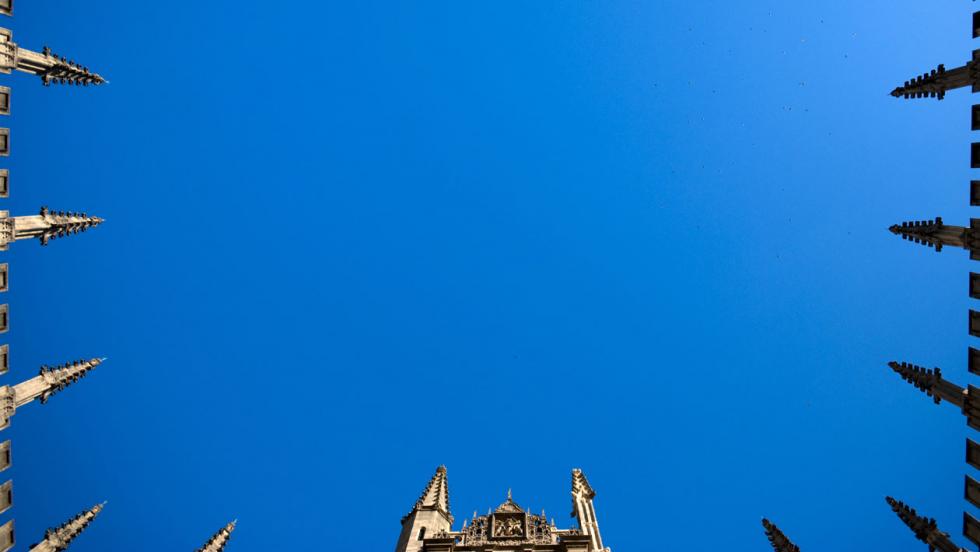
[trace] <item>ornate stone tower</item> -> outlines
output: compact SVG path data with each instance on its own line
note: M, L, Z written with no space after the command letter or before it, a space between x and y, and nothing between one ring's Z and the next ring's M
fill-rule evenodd
M449 500L445 468L441 466L411 513L403 519L402 533L395 552L491 552L497 550L518 550L522 552L607 552L609 548L603 548L593 502L595 494L581 470L573 470L572 475L573 516L578 520L578 529L559 529L553 520L549 523L544 513L540 515L532 514L515 502L509 491L505 502L483 516L473 515L472 519L465 520L460 531L452 531L453 518L449 512ZM415 515L421 512L437 512L439 516L431 515L424 518ZM431 526L415 521L422 519L430 520L436 524Z
M74 539L97 517L104 507L105 503L94 506L91 510L83 512L56 528L47 529L44 540L30 547L30 552L57 552L66 550Z
M227 543L230 539L236 525L237 521L233 521L213 535L211 538L203 547L199 548L196 552L223 552Z
M429 482L410 512L402 518L402 530L395 552L417 552L422 550L424 539L437 533L450 531L454 520L450 510L447 471L445 466L440 466Z

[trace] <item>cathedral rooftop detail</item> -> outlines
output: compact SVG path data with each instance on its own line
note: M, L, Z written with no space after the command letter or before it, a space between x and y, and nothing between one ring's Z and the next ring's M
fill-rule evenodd
M560 529L552 518L550 522L543 511L539 515L530 512L514 500L512 492L508 491L506 500L484 515L473 514L472 518L465 520L458 531L452 528L454 520L449 510L448 478L445 467L440 467L431 479L410 513L402 519L402 532L395 552L486 552L519 549L526 552L599 552L609 551L602 544L593 504L595 493L580 469L572 472L573 517L578 519L578 528Z

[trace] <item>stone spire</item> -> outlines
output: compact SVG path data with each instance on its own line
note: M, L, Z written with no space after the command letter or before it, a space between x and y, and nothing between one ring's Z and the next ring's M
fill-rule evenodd
M930 551L935 550L942 552L966 552L966 550L955 545L950 539L948 534L939 530L934 519L919 516L916 511L905 504L890 497L886 497L886 500L893 510L899 517L914 533L919 540L929 545Z
M60 366L52 367L42 366L37 377L14 387L14 391L18 406L39 397L42 404L46 403L50 397L86 376L88 372L92 370L106 359L79 360L66 363ZM38 380L35 385L27 385L36 380Z
M107 82L103 77L96 73L91 72L88 68L56 54L46 47L39 53L19 47L12 39L12 32L6 29L0 29L0 72L9 73L16 70L32 74L40 77L44 85L57 84L67 84L88 86L90 84L97 85Z
M199 548L196 552L222 552L231 537L231 533L234 531L237 521L232 521L227 525L216 533L211 538L203 547Z
M976 398L980 396L980 389L970 385L965 389L944 379L939 368L931 370L907 363L892 362L888 364L907 381L933 398L936 404L945 401L958 407L966 418L969 426L980 431L980 401Z
M449 504L449 496L447 474L446 466L440 466L428 484L411 511L408 515L415 513L422 510L432 510L440 512L451 519L452 517Z
M933 247L939 252L943 246L960 247L975 252L980 250L980 240L976 240L980 235L972 227L951 226L943 224L941 216L932 221L910 221L892 225L889 229L892 233L901 236L905 239Z
M51 240L85 231L102 223L103 219L83 213L50 211L46 207L42 207L38 215L28 216L9 217L6 211L0 212L0 250L6 250L11 242L28 239L39 239L42 245L47 245Z
M440 466L409 513L401 519L402 530L395 548L396 552L422 552L425 540L451 531L454 520L450 510L447 471L445 466Z
M977 81L976 73L977 69L977 61L972 61L963 66L947 71L945 66L941 64L930 72L914 77L892 91L891 95L897 98L919 98L932 97L942 100L948 90L969 86L973 86Z
M89 525L102 510L106 503L102 503L85 512L79 514L67 522L56 528L51 528L47 530L43 541L30 547L30 552L54 552L66 550L74 539Z
M6 386L0 387L0 430L8 426L9 420L20 407L38 398L43 405L52 396L77 381L105 360L103 359L80 360L68 363L53 368L45 366L41 368L38 376L14 386Z
M944 379L939 368L929 369L905 362L899 363L894 361L889 363L890 367L906 381L933 398L934 402L938 405L943 399L963 409L968 396L967 390Z
M775 552L800 552L799 547L792 543L779 529L776 525L771 523L768 519L763 518L762 523L766 534Z

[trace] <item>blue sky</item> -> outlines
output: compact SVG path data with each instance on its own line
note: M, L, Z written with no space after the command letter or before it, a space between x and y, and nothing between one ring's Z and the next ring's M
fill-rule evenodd
M192 550L233 517L241 520L229 551L275 550L309 538L338 550L391 550L405 514L438 464L448 465L453 508L459 519L501 503L511 487L518 502L569 525L569 472L581 466L599 493L596 507L606 543L615 550L765 550L759 519L768 515L807 550L922 549L883 503L886 493L906 500L958 536L963 507L965 421L951 406L938 407L887 369L889 359L941 367L949 378L965 385L968 257L963 251L933 252L889 235L889 223L942 216L948 223L968 222L969 92L951 93L944 102L894 100L886 92L916 73L969 60L971 3L964 2L615 2L201 2L188 7L156 2L19 0L15 17L3 22L25 48L50 47L104 74L112 84L97 89L45 88L25 74L3 77L13 88L10 212L33 215L40 206L98 214L108 221L98 229L48 246L21 242L11 250L11 383L33 376L40 364L104 355L110 360L72 389L18 412L4 438L13 438L16 524L22 546L85 507L107 498L109 505L72 550Z

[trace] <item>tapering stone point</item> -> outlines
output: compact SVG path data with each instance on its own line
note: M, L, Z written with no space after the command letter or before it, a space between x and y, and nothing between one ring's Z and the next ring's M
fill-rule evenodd
M46 46L39 52L20 47L12 39L12 33L6 31L0 38L0 50L3 54L0 58L0 72L9 73L15 69L39 77L44 85L60 84L86 86L91 85L98 85L108 82L101 75L92 71L87 67L63 56L58 55Z
M43 366L40 368L39 375L47 385L47 389L41 394L39 399L41 404L45 404L51 397L87 375L92 370L103 362L104 359L94 358L87 361L81 360L65 363L64 365L53 367Z
M959 83L952 83L945 79L946 73L945 65L941 64L929 73L917 76L912 79L905 81L904 85L897 87L889 94L894 97L907 99L931 97L943 100L946 92L950 87L958 87Z
M767 537L775 552L800 552L799 547L792 543L778 527L767 519L763 517L762 523Z
M934 220L910 221L905 221L900 224L894 224L889 227L890 231L895 234L907 234L914 233L918 231L929 231L942 228L943 224L942 217L937 216Z
M925 542L934 533L938 531L936 520L918 515L915 509L910 507L904 503L889 496L885 500L898 516L915 534L917 538Z
M421 510L433 510L441 512L449 519L453 519L450 508L447 471L446 466L440 465L425 488L411 511L403 518L403 522L408 519L411 515Z
M107 502L103 502L84 512L77 515L70 520L55 528L48 529L45 533L45 537L43 541L31 547L31 550L51 550L62 551L67 549L71 543L98 515L103 509Z
M90 71L88 67L82 66L62 56L56 55L46 45L41 52L46 59L47 68L39 73L44 85L58 84L77 85L83 86L103 84L109 82L99 74Z
M237 519L236 519L225 526L212 536L207 543L195 552L222 552L231 538L231 535L237 524Z
M909 363L891 361L888 365L905 380L918 389L924 392L933 399L937 405L941 402L940 397L934 393L935 386L942 378L942 374L940 368L929 369Z
M43 245L47 245L49 241L57 238L80 233L104 223L104 219L96 216L90 216L86 213L82 213L66 211L51 211L45 206L40 209L39 216L41 217L44 228L39 231L38 237Z
M934 220L906 221L899 224L895 224L889 227L889 231L896 235L900 235L903 239L912 241L923 245L935 247L936 251L941 251L944 244L942 233L944 229L944 225L942 217L936 217Z

